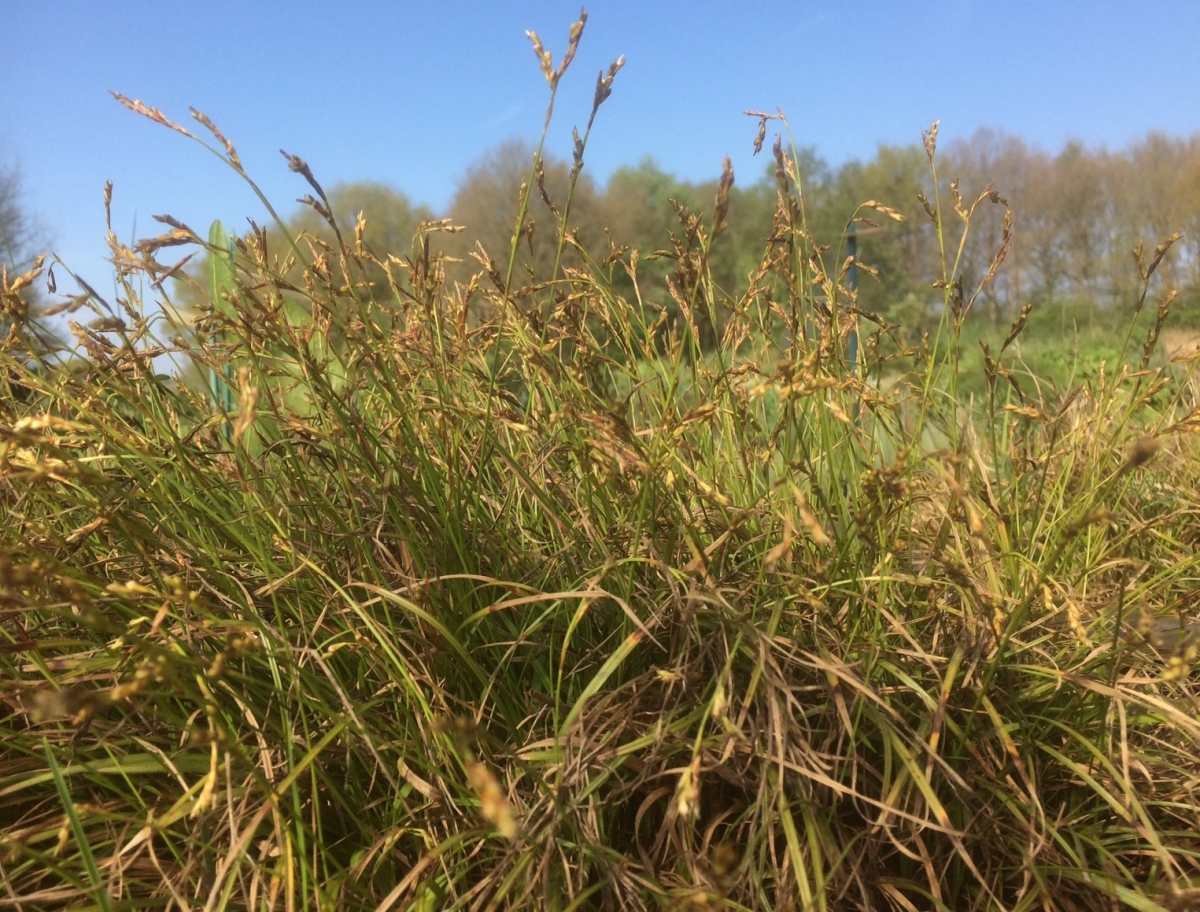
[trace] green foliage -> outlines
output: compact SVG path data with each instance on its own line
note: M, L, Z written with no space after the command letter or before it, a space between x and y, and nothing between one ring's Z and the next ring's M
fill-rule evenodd
M304 236L327 246L335 257L343 244L358 257L361 251L371 254L363 271L361 292L382 302L395 302L409 290L409 277L405 262L411 252L412 241L420 226L433 218L431 211L425 206L413 205L401 190L376 182L338 183L328 193L327 214L315 205L303 206L288 222L288 230L295 236Z
M48 243L44 232L25 204L20 172L16 167L0 164L0 277L0 343L10 350L17 342L18 334L41 355L57 348L59 341L55 333L39 321L30 321L45 309L45 303L36 279L43 274L44 253ZM8 377L0 375L0 395L16 392L17 388L7 384Z
M20 171L14 166L0 165L0 262L10 274L19 274L31 269L37 256L44 252L45 236L25 204ZM34 294L36 290L32 285L24 291L28 295Z
M515 252L513 282L529 285L550 280L559 256L559 224L570 197L569 226L573 237L581 249L598 249L603 237L604 217L600 198L588 174L573 180L569 164L551 157L540 159L540 178L533 170L537 150L526 142L515 140L503 144L484 155L468 169L449 208L450 222L467 229L461 234L443 238L444 249L464 264L451 272L451 278L465 282L481 266L476 258L480 248L498 264L508 264L515 232L519 239ZM583 265L574 244L570 245L566 262L573 267Z
M219 220L212 223L209 234L209 253L207 258L210 298L217 313L229 320L236 320L236 312L231 300L236 291L237 279L233 251L222 224ZM227 413L232 411L234 406L231 387L233 382L233 366L230 360L219 373L215 367L209 369L209 383L216 405ZM214 341L220 342L219 335Z

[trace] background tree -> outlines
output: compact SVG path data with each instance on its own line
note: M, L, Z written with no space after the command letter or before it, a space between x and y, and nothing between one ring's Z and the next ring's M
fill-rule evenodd
M680 180L647 156L635 167L620 167L610 178L605 191L606 210L613 244L639 251L637 274L640 299L654 307L662 307L675 317L678 309L667 283L679 267L679 250L687 247L685 219L689 216L698 216L706 236L710 233L720 185L719 179L694 183ZM710 238L707 263L715 288L715 305L718 324L726 310L744 292L763 255L772 226L776 200L773 166L767 176L745 189L734 183L727 193L727 206L718 238ZM623 268L613 272L614 287L630 299L635 293L632 279ZM720 327L709 327L707 313L696 313L705 342L712 344ZM632 264L629 255L623 261Z
M1102 156L1087 151L1081 144L1071 142L1054 158L1051 202L1054 207L1052 219L1057 229L1057 242L1062 245L1074 294L1081 299L1094 298L1101 290L1098 282L1107 244L1108 225L1112 223L1111 203L1107 183L1103 178L1107 163Z
M661 168L652 157L644 157L636 167L626 166L617 169L610 177L605 192L606 214L613 242L619 246L626 246L639 252L636 274L642 300L653 307L665 307L673 313L676 309L665 282L674 269L674 261L668 257L673 252L672 235L679 236L682 232L676 205L694 213L701 209L700 195L696 188L679 180ZM614 271L614 286L632 301L635 293L632 280L622 268Z
M462 233L444 237L445 252L462 261L450 271L452 278L464 281L482 268L472 255L481 246L494 261L502 277L506 274L524 186L531 179L536 149L524 140L510 140L492 149L471 165L458 187L447 214L453 223L464 228ZM563 160L548 156L543 159L541 188L532 185L511 282L515 287L550 280L557 255L559 222L568 200L570 168ZM602 254L608 250L604 240L605 218L602 199L589 175L585 171L579 175L570 204L567 227L587 251ZM578 253L568 244L561 261L567 265L578 264ZM550 206L541 195L544 188Z
M860 270L858 299L861 308L879 314L913 334L928 326L932 316L929 305L935 297L928 285L941 272L935 231L917 198L920 193L932 199L928 161L923 147L879 145L875 157L867 162L850 161L837 170L825 188L808 207L809 219L818 243L829 248L826 257L826 269L838 270L847 252L842 237L856 208L870 199L899 211L905 217L903 222L874 218L884 230L863 236L858 243L859 260L873 269L874 277ZM871 217L876 214L867 210L860 214Z
M954 214L949 185L956 178L968 204L990 185L1009 202L1013 221L1012 243L1004 267L977 304L977 314L1003 326L1027 301L1053 303L1089 314L1132 299L1139 279L1129 251L1140 241L1147 251L1178 230L1184 234L1154 280L1200 298L1200 136L1178 138L1152 133L1114 154L1070 143L1053 156L1003 132L981 129L968 139L943 146L938 156L948 257L955 256L960 223ZM808 222L832 272L846 252L842 235L857 206L870 198L902 212L904 223L884 221L884 231L860 238L859 259L877 272L877 279L860 272L860 305L899 324L910 337L934 323L941 294L929 286L941 271L937 238L917 194L933 197L927 158L921 144L881 145L871 158L832 168L810 148L798 152ZM568 219L570 231L595 262L605 261L614 246L638 249L638 290L647 305L676 310L665 280L675 271L674 242L682 238L681 209L698 216L709 228L718 180L686 181L649 159L617 169L602 188L585 172L578 177ZM445 216L465 230L459 235L434 235L434 244L458 262L447 266L450 277L463 285L482 268L472 254L482 244L503 275L507 270L523 187L533 174L534 147L514 139L481 156L465 173ZM725 230L711 245L708 265L718 289L717 309L743 292L764 251L776 204L775 164L770 161L756 182L737 181L731 189ZM366 220L365 246L381 259L410 254L413 232L431 213L386 184L337 184L328 196L340 230L351 242L359 211ZM513 274L515 288L551 278L570 178L567 162L548 157L543 163L541 187L531 187ZM969 290L984 276L1001 241L1006 206L983 204L976 211L959 270ZM302 207L288 219L291 233L307 232L315 242L334 243L330 225L311 208ZM633 300L634 286L619 260L608 259L616 292ZM380 270L368 265L365 278L372 294L393 294ZM278 255L290 246L273 230L267 242ZM568 244L561 264L577 266L579 253ZM395 268L392 275L403 283L403 268Z
M0 260L11 269L26 270L43 250L46 241L44 231L30 214L25 204L20 169L14 164L0 164Z
M431 210L422 205L413 205L404 193L393 187L379 182L336 183L327 193L330 211L345 242L353 249L355 242L355 230L360 214L364 222L363 249L379 261L388 262L389 255L402 259L411 254L414 235L421 223L432 218ZM293 240L300 240L300 249L307 254L309 247L326 245L337 264L336 236L329 222L309 205L300 205L285 221L287 232ZM185 323L192 320L207 310L209 290L207 286L208 256L196 258L195 264L176 286L173 303ZM293 263L289 269L283 269L292 251L290 242L275 225L266 229L267 258L278 265L284 279L299 283L299 266ZM364 262L358 290L382 302L395 297L385 271L367 258ZM407 282L406 269L393 263L392 277L402 288ZM302 298L294 302L307 310Z
M34 267L38 256L46 252L48 241L44 231L25 205L20 171L14 164L0 163L0 267L7 275L4 294L0 299L0 355L14 360L0 366L0 400L12 397L25 399L30 389L22 380L21 373L60 349L61 342L54 330L36 319L47 306L37 283L26 284L14 292L8 290L15 279Z
M30 213L25 203L20 170L15 164L0 163L0 265L7 269L10 280L31 268L39 255L46 252L48 242L44 230ZM30 284L20 291L21 299L35 313L42 303L38 288ZM7 313L0 317L0 337L7 335L12 321Z
M1150 132L1141 140L1132 144L1125 155L1120 157L1118 176L1112 183L1118 201L1120 241L1125 250L1119 264L1129 273L1128 249L1141 240L1149 248L1177 231L1183 235L1176 247L1175 255L1164 260L1160 267L1164 284L1180 287L1200 285L1200 135L1186 139L1170 137L1160 132Z
M1003 241L1005 214L1012 212L1014 235L1001 272L983 291L979 303L983 312L994 326L1014 316L1028 294L1031 270L1027 240L1022 226L1031 202L1030 185L1030 151L1024 141L1018 137L983 127L968 139L949 144L944 155L952 175L959 179L961 193L970 201L991 186L1009 205L983 205L977 209L971 225L960 271L966 289L975 289L987 272Z
M360 215L364 222L363 247L372 257L364 261L364 291L380 302L395 298L386 271L371 259L387 264L390 256L402 261L412 253L412 245L419 226L433 217L431 210L422 205L413 205L402 191L380 182L337 183L328 193L330 211L345 242L353 248L355 244L355 231ZM287 222L288 229L294 238L304 234L321 240L332 247L336 245L336 237L328 221L311 206L301 206ZM391 275L402 293L407 283L406 271L401 264L393 261Z

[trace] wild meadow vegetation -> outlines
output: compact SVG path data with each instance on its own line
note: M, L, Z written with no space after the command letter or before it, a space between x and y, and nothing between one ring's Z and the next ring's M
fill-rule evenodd
M990 337L972 318L1005 266L1013 223L1004 217L989 260L968 284L960 255L983 213L1005 211L995 189L964 197L939 174L936 125L924 134L926 223L939 255L926 283L941 304L924 337L867 310L853 286L844 229L902 222L898 211L872 199L845 213L839 237L814 234L798 154L777 115L760 115L757 149L776 128L772 221L740 290L722 289L712 266L729 231L732 172L727 168L707 213L679 204L668 245L658 252L580 242L572 214L592 124L613 88L620 60L602 74L563 189L552 194L534 157L507 240L457 264L444 254L456 223L427 219L404 251L373 246L368 222L337 210L303 159L287 157L324 229L295 235L282 220L234 237L161 217L166 233L128 247L110 233L117 294L82 289L52 309L71 316L72 357L46 353L20 292L42 272L6 277L0 457L0 699L0 905L13 908L1007 910L1200 909L1200 695L1195 604L1200 588L1200 404L1195 353L1164 354L1161 340L1178 322L1161 275L1176 254L1170 234L1129 258L1137 283L1100 331L1113 353L1048 379L1029 367L1028 327L1079 315L1020 310ZM205 144L248 182L234 146L199 112L195 130L126 98L132 110ZM580 20L559 63L533 39L552 100L584 30ZM553 257L522 267L532 230L553 236ZM173 285L187 252L204 255L189 298Z

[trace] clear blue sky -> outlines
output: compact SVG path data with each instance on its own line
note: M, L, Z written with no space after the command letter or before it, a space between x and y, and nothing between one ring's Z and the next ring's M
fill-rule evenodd
M100 289L112 288L104 262L102 194L106 179L115 183L114 226L121 238L154 233L153 213L170 213L203 232L214 217L244 227L246 217L264 218L262 207L236 176L198 146L129 112L107 94L114 89L190 124L188 104L210 115L236 145L247 168L285 214L307 189L278 154L281 147L306 159L321 182L370 179L388 182L436 210L446 206L467 166L488 148L510 137L537 138L548 94L524 30L535 29L558 60L579 4L559 2L208 2L185 4L88 0L9 0L1 7L8 37L0 62L0 158L20 164L30 207L47 228L56 252ZM765 163L750 158L755 125L742 110L783 108L800 145L813 145L832 164L870 157L879 143L911 143L936 118L946 139L970 136L980 125L1001 129L1052 152L1071 139L1116 149L1156 128L1178 136L1200 132L1200 1L1134 3L1111 0L836 0L780 2L644 2L593 0L580 52L560 91L550 148L567 157L572 126L588 116L596 74L622 53L627 59L588 148L587 167L600 183L616 168L652 154L665 169L693 180L715 177L727 152L744 184L757 180Z

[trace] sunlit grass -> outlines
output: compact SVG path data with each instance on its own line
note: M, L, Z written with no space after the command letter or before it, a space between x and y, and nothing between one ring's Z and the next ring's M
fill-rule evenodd
M114 246L118 297L80 296L69 307L103 322L72 325L80 359L30 371L14 333L3 362L34 394L6 404L0 431L4 740L0 753L0 893L6 904L201 908L462 908L999 909L1196 908L1200 820L1195 621L1198 531L1195 364L1114 366L1054 395L1016 377L1014 352L993 347L982 369L958 360L966 311L955 287L953 229L936 216L946 255L945 319L932 346L884 362L861 317L864 357L853 371L845 354L853 298L841 266L814 254L791 152L778 143L779 213L748 292L731 303L713 285L707 259L719 233L711 219L682 212L670 313L618 296L604 270L558 265L545 284L515 288L511 263L481 255L478 283L447 289L436 244L444 223L425 224L407 257L384 261L347 236L332 248L305 237L277 252L254 230L232 244L181 225L132 249ZM212 310L182 339L151 295L181 241L228 265L206 285ZM169 360L227 380L230 397L162 374ZM965 409L952 395L966 371L982 370L982 402ZM306 164L290 156L319 209L328 203ZM233 146L214 130L217 152L244 176ZM542 66L553 93L570 58ZM388 288L365 284L371 263L394 277ZM596 110L612 87L617 65L599 78ZM562 250L572 245L567 205L560 207Z

